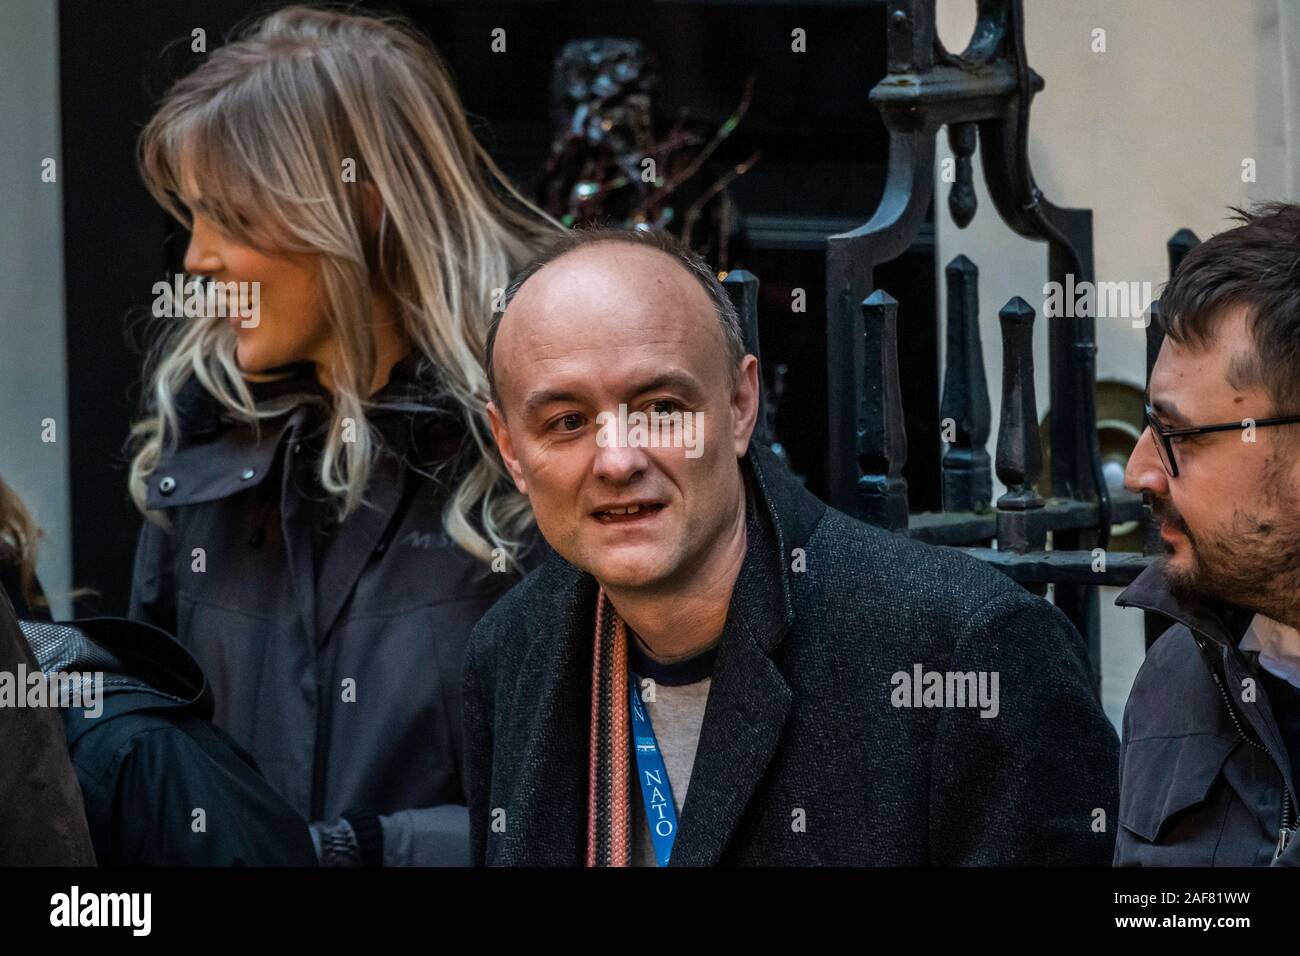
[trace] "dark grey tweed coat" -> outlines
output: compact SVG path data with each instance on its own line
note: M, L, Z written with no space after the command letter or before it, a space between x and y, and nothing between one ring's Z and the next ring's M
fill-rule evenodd
M975 560L867 526L823 505L755 443L742 461L751 503L749 549L733 593L671 864L915 865L932 864L1109 864L1114 847L1118 741L1090 686L1082 640L1062 613ZM585 857L593 620L596 581L554 554L481 619L468 646L464 683L466 776L473 861L490 865L581 865ZM999 673L999 712L988 719L975 708L894 706L895 675L918 664L926 671ZM796 571L799 548L807 570Z

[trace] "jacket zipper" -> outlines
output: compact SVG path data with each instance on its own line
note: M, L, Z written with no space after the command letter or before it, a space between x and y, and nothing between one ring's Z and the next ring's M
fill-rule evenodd
M1283 798L1282 819L1273 860L1277 859L1287 847L1294 832L1294 815L1295 809L1289 783L1283 778ZM1267 755L1273 760L1272 755L1265 746L1246 733L1232 705L1231 700L1216 669L1212 667L1211 671L1224 703L1236 729L1241 737L1254 747Z

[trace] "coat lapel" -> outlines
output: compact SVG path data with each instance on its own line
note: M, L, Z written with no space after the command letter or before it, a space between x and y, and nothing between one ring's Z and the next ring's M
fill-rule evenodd
M709 866L718 864L764 774L781 739L794 695L768 653L747 632L725 636L720 646L693 768L670 866Z
M553 598L549 610L535 619L549 625L538 630L530 621L528 628L530 644L521 666L503 738L522 746L522 753L503 803L507 808L506 827L498 853L487 860L491 865L546 865L581 866L585 860L592 658L596 586L593 578L556 557L553 566L541 572L555 579L546 588Z
M786 561L790 548L802 546L826 507L805 491L761 444L752 442L742 468L747 477L747 554L732 595L717 658L693 768L669 865L717 865L780 744L793 702L793 692L771 656L794 622L793 602Z

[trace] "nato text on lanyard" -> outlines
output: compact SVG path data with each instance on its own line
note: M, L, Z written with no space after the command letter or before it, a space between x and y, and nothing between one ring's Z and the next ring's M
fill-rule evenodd
M630 704L637 771L658 866L662 867L668 864L678 827L676 810L667 773L648 714L638 694L640 678L634 672L629 683Z

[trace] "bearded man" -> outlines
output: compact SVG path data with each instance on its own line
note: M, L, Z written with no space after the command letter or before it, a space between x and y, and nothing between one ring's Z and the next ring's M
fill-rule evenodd
M1151 648L1132 688L1123 723L1120 813L1116 865L1293 865L1297 863L1297 774L1300 762L1300 454L1300 206L1273 203L1241 216L1243 224L1209 239L1186 256L1160 300L1167 335L1150 379L1146 427L1126 467L1126 486L1149 497L1165 553L1120 596L1117 603L1156 612L1176 622Z

